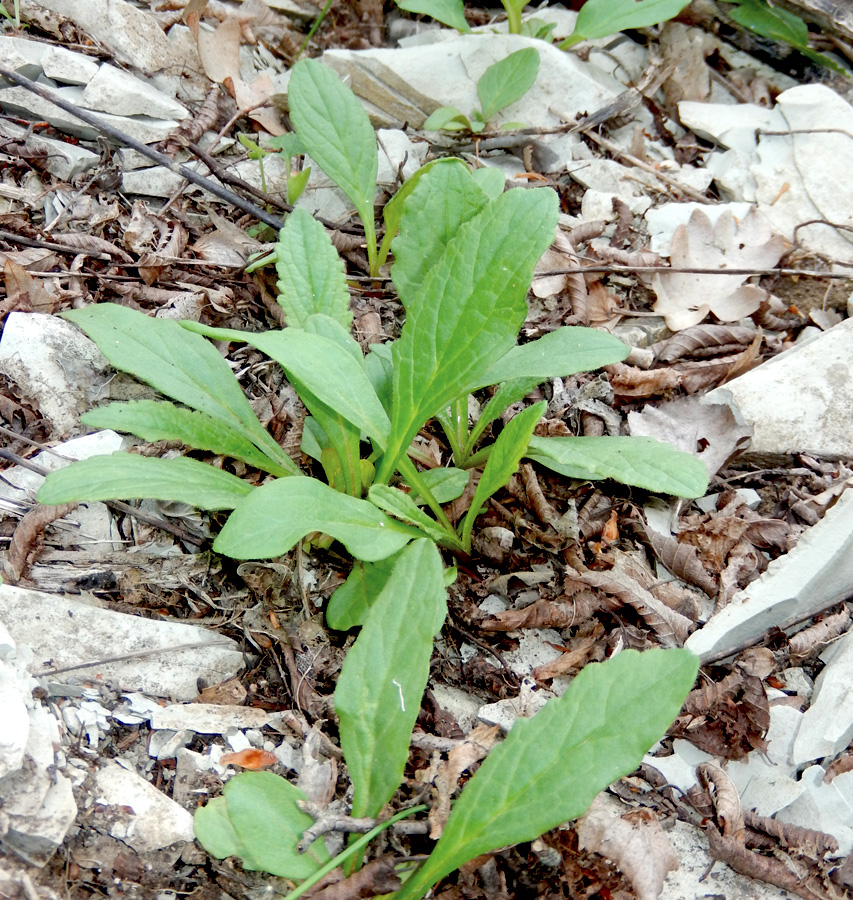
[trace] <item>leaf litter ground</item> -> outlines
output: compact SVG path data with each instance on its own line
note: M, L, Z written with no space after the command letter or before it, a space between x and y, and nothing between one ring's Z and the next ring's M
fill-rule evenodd
M391 807L426 798L439 811L483 751L472 750L471 722L454 715L441 698L460 691L480 703L535 707L541 695L617 649L680 645L695 625L724 604L823 515L853 476L847 465L802 455L771 463L735 459L713 478L714 505L680 511L679 540L663 538L648 525L647 496L606 482L577 484L526 463L476 524L474 556L459 562L459 579L450 592L450 614L432 660L432 680L421 710L403 785ZM101 557L72 542L59 548L44 517L4 513L4 574L9 582L65 593L91 589L112 608L149 618L166 616L207 625L239 639L254 660L235 683L201 686L200 700L290 712L288 743L302 754L318 811L343 798L348 780L338 761L331 697L349 641L323 625L324 603L347 574L346 561L334 552L296 554L268 563L234 563L191 541L208 523L192 510L169 510L183 537L177 562L151 557L142 565L123 554ZM278 315L270 279L244 276L227 258L246 259L245 229L255 223L220 205L213 230L199 226L198 207L184 196L159 213L115 195L108 155L98 176L76 192L74 204L48 236L51 247L27 247L7 236L3 317L15 311L51 313L109 298L149 312L171 308L216 327L265 330ZM684 799L646 764L612 789L635 810L610 822L598 804L582 824L554 830L538 841L477 858L436 889L441 897L652 897L673 861L654 829L659 822L706 820L713 853L744 874L771 881L802 896L832 896L824 845L812 834L740 811L720 768L704 770L695 794ZM730 291L714 289L716 319L668 322L681 331L657 334L649 357L543 386L526 399L549 404L538 430L545 436L618 434L625 418L658 429L671 407L649 410L648 398L690 405L689 399L788 346L807 322L801 286L773 275L773 294L799 301L778 304L744 295L741 278ZM252 897L266 879L209 858L195 846L139 854L108 835L103 813L81 793L79 827L46 869L30 872L30 884L45 896L146 895L166 889L200 895ZM816 675L819 649L850 622L841 605L793 641L771 630L760 648L745 650L729 664L708 666L670 733L719 758L740 759L765 750L770 711L766 687L785 685L777 673L794 666ZM522 334L535 338L562 324L644 324L634 313L670 312L654 306L653 281L580 273L579 257L589 264L660 265L633 229L633 216L618 204L615 235L582 224L551 249ZM295 454L304 411L276 368L254 348L241 347L228 358L272 438ZM355 332L365 344L399 335L399 304L381 280L366 279L366 262L351 229L338 235L348 259ZM148 726L110 724L91 753L81 742L66 751L86 762L119 758L167 793L174 792L174 761L148 757ZM7 462L56 437L47 421L8 379L0 385ZM317 46L370 46L383 37L380 3L334 4ZM745 437L730 420L712 423L691 407L704 451L722 467ZM401 832L378 841L376 859L427 853L431 844L423 834ZM129 546L163 541L163 530L123 513L117 523ZM699 265L688 235L712 248L714 236L704 222L691 220L676 245L681 263ZM20 238L44 236L38 214L21 206L7 213L3 225ZM6 185L25 185L28 170L42 171L39 158L9 146ZM580 192L568 178L549 179L567 213L579 212ZM423 453L440 465L447 451L436 430L418 435ZM213 772L184 793L188 806L220 790ZM798 878L757 851L755 847L798 854ZM631 841L645 841L659 865L643 871ZM823 287L820 313L842 306L840 290ZM189 748L204 753L222 740L196 735ZM657 296L702 289L699 277ZM102 703L115 707L121 697L102 685ZM180 449L164 444L144 447L149 456ZM382 870L376 869L366 890L380 891ZM480 747L495 739L494 729L477 732ZM552 651L530 664L529 646ZM778 259L771 247L759 261L769 267ZM758 507L737 488L757 490ZM331 896L357 896L352 884ZM711 256L735 237L723 234ZM60 273L43 282L36 272Z

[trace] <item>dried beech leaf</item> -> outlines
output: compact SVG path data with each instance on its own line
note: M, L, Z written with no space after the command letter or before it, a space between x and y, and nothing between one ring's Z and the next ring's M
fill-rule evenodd
M681 376L670 368L650 370L644 370L622 363L617 363L604 367L609 377L609 381L616 395L627 397L645 397L656 396L677 388L681 386Z
M819 858L828 853L833 855L837 854L839 847L838 842L832 835L793 824L781 822L773 818L759 815L755 812L744 810L744 819L747 826L777 839L780 845L786 849L791 848L804 855L814 858Z
M738 792L732 781L722 768L712 762L701 763L697 768L697 774L708 791L713 786L713 795L717 820L721 826L723 837L737 837L743 833L744 825L744 817Z
M579 820L576 826L580 848L595 852L611 860L630 881L638 900L655 900L661 894L667 874L679 868L679 857L654 813L646 809L637 809L620 816L600 793L587 811Z
M806 657L817 650L822 649L825 645L848 629L851 621L850 615L846 607L839 612L825 618L816 624L802 630L789 639L789 651L792 656L799 657Z

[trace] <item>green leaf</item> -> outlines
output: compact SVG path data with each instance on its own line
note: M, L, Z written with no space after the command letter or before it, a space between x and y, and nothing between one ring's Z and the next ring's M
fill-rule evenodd
M675 449L671 445L646 437L554 437L550 438L534 436L530 442L527 457L570 478L595 480L609 478L625 484L637 486L652 491L690 498L704 497L708 483L707 466L698 458Z
M388 448L377 470L377 481L384 482L424 422L459 396L515 344L516 336L527 312L526 295L535 263L552 242L558 216L556 195L547 189L511 190L490 203L480 214L461 225L407 307L407 317L399 340L393 345L394 373L394 402ZM441 169L427 176L419 187L428 186L433 175L450 170ZM416 188L406 212L418 194Z
M256 490L248 483L229 473L189 458L162 459L117 452L79 461L50 473L37 495L39 502L48 505L79 501L97 501L119 499L149 499L182 502L204 510L232 509ZM304 480L287 478L281 481L300 481Z
M442 504L451 502L461 496L467 485L469 476L467 471L453 467L440 467L421 472L420 477L430 491L437 502ZM413 492L412 499L417 503L423 503L422 499Z
M474 170L472 174L475 181L487 195L490 200L494 200L504 192L506 180L505 176L502 170L493 166L482 166L481 168Z
M197 838L207 851L217 858L236 855L242 858L244 869L265 872L281 877L300 881L311 876L330 859L322 837L314 841L304 854L298 852L297 846L305 829L315 821L299 809L298 802L307 800L303 792L282 777L269 772L244 772L229 780L223 790L223 796L212 801L197 811L194 818L194 827Z
M343 264L324 227L303 209L296 208L289 215L276 245L276 267L278 275L278 302L285 311L288 327L303 328L309 315L320 313L327 315L348 329L352 321Z
M307 186L311 173L311 168L309 165L298 172L288 174L287 179L287 202L291 205L295 205Z
M378 168L378 153L375 132L360 102L331 69L314 60L303 59L293 67L288 87L288 102L292 121L306 152L344 192L352 202L366 228L373 228L373 204Z
M298 155L304 154L305 150L299 137L295 132L290 132L269 138L266 142L266 148L277 151L289 159Z
M514 52L490 66L485 70L478 83L477 88L481 104L483 118L487 123L500 111L522 98L530 89L536 81L540 62L539 52L534 48L525 48Z
M393 365L390 346L386 344L374 344L364 359L365 372L386 413L390 413L392 402L393 378Z
M425 864L406 882L394 900L414 900L423 896L435 882L477 855L507 845L533 840L544 832L585 812L597 793L621 776L633 771L651 745L662 736L678 712L697 675L698 659L687 650L649 650L642 653L632 650L623 651L604 663L587 664L560 699L551 700L532 720L517 719L507 739L496 747L464 788L451 813L441 838Z
M472 219L488 205L489 197L478 185L465 164L455 159L454 164L437 167L417 182L406 202L400 224L400 232L392 244L395 261L392 271L392 278L402 303L408 309L422 285L428 273L433 269L462 224Z
M341 344L327 337L296 329L287 328L281 331L254 334L231 329L212 328L191 322L184 322L185 328L218 340L247 342L269 356L280 364L300 394L302 385L323 403L369 436L381 446L385 445L389 429L389 419L364 370L363 363L349 352L341 352Z
M463 0L396 0L398 8L418 14L427 15L441 22L462 32L469 32L470 28L464 16Z
M356 560L352 570L343 585L336 589L330 598L326 613L326 623L333 629L344 631L363 625L370 607L379 595L390 577L397 560L402 550L384 559L374 562L364 562Z
M517 471L520 459L524 456L535 427L547 408L547 401L542 401L529 407L511 419L498 437L491 449L490 455L476 489L473 500L464 520L462 537L463 545L470 549L470 539L474 522L486 500L508 483L513 474Z
M588 371L623 360L631 350L626 345L608 333L590 328L568 326L559 328L533 341L514 347L491 367L469 390L517 379L538 378L540 383L554 377L564 377L581 372Z
M688 5L689 0L588 0L581 8L573 33L559 45L560 49L566 49L579 41L603 38L620 31L652 26L670 19L679 14L684 7Z
M450 157L435 159L422 166L404 182L392 198L386 204L383 210L383 219L385 227L385 233L380 247L378 262L380 266L385 263L391 246L391 242L398 233L407 200L423 176L437 166L450 165L461 165L460 160Z
M111 403L82 415L81 421L90 427L109 429L131 433L151 442L163 440L181 441L191 447L229 456L277 476L286 476L293 473L274 462L223 420L164 401L141 400Z
M275 557L286 553L308 534L316 531L324 533L342 542L354 557L369 561L379 560L400 550L417 532L380 512L373 504L335 491L314 478L280 479L258 487L237 506L214 543L214 550L237 559L258 559Z
M152 318L136 311L113 304L97 304L62 314L83 330L98 346L101 352L115 368L148 383L167 396L189 407L221 420L256 446L283 469L299 475L297 466L260 424L226 361L206 339L188 333L174 320Z
M496 419L512 404L522 399L541 383L539 377L513 379L503 383L493 395L482 410L478 419L471 432L464 451L466 460L489 424Z
M471 121L460 111L456 108L451 106L443 106L434 111L426 120L422 127L424 131L436 131L445 130L452 131L467 130L472 131Z
M346 655L335 692L335 708L340 718L340 739L354 791L351 815L375 817L399 787L409 752L409 743L427 681L434 636L441 630L447 611L441 559L435 544L424 538L415 541L403 551L381 593L371 607L359 637Z
M422 510L414 501L409 494L389 485L373 484L368 493L368 500L385 512L409 524L419 528L434 541L439 542L447 540L448 534L439 524Z

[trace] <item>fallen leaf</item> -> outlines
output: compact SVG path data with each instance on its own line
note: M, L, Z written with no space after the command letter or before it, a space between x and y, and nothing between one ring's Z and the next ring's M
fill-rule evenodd
M253 770L259 770L274 765L279 759L272 753L265 750L253 748L247 748L237 752L225 754L220 758L220 762L225 765L231 765L238 766L244 769Z

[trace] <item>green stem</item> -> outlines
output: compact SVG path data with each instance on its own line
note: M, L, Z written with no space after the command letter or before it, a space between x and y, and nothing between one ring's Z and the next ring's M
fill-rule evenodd
M319 27L326 15L332 4L333 0L327 0L327 1L322 11L312 25L293 62L294 65L307 47L311 39Z
M448 540L456 549L461 549L456 532L439 503L437 502L416 468L410 459L404 455L401 459L398 467L401 474L426 502L442 526L448 533Z
M339 866L348 858L365 847L373 838L393 824L416 813L425 811L429 808L425 805L420 805L403 811L380 823L349 846L302 883L299 887L285 896L291 900L296 900L311 888L329 873Z
M371 215L363 219L368 256L369 268L371 276L378 276L379 272L378 251L377 251L375 223L372 216L372 207L371 210Z
M471 456L467 458L464 467L466 469L471 469L483 466L488 460L492 450L493 444L489 444L481 449Z
M520 34L521 30L521 10L517 8L510 2L504 2L504 6L508 17L508 28L510 34Z

